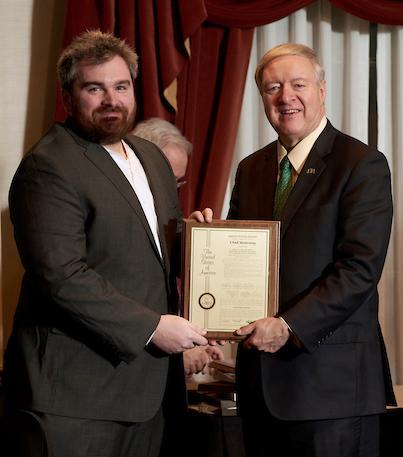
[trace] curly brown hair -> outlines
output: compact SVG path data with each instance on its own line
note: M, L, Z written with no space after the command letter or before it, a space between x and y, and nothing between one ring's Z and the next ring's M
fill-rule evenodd
M63 89L69 92L77 76L77 67L80 62L84 61L89 64L95 65L103 63L111 59L116 55L122 57L128 67L133 83L136 78L138 70L138 56L132 48L122 40L109 33L105 33L98 30L91 30L78 35L63 51L58 61L57 68L57 72L60 84Z

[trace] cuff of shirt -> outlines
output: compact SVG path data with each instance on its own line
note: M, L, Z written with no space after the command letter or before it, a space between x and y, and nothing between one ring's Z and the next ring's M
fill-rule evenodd
M287 322L283 317L279 316L277 317L286 325L288 329L290 334L290 341L298 347L302 347L302 344L298 337L295 334Z
M148 339L145 345L145 347L147 347L151 341L154 336L154 335L156 331L157 330L154 330L151 335Z

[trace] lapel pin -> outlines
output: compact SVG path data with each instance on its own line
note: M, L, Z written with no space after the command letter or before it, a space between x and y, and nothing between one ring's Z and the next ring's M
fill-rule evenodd
M314 168L308 168L306 172L306 174L314 174L316 173L316 169Z

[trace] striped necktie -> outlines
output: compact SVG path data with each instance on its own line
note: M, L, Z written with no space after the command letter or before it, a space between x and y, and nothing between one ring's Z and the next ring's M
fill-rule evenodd
M292 167L287 155L280 161L280 170L279 179L276 188L274 203L273 220L280 220L282 212L288 197L291 191L293 186L292 179Z

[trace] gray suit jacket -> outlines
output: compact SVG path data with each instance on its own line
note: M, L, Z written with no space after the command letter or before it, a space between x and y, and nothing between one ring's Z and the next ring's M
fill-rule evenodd
M168 357L145 345L163 313L176 312L177 298L173 266L179 221L181 217L174 177L166 158L152 143L130 135L127 139L144 167L155 202L163 259L159 254L141 206L128 181L105 149L80 137L65 125L56 125L23 160L14 177L10 191L10 212L14 227L16 241L25 271L13 332L6 352L4 376L7 405L69 416L139 422L151 418L160 407L167 381Z
M312 149L285 206L281 221L280 282L280 312L302 343L304 348L298 349L290 342L276 354L257 354L252 351L241 351L239 364L240 398L247 405L249 396L260 385L269 410L276 416L285 420L329 419L378 413L384 411L386 402L394 403L388 363L378 320L378 300L377 285L382 271L390 234L392 215L392 204L389 171L385 156L335 129L328 123ZM241 219L271 219L277 175L277 159L276 144L272 143L248 157L239 165L228 218Z

